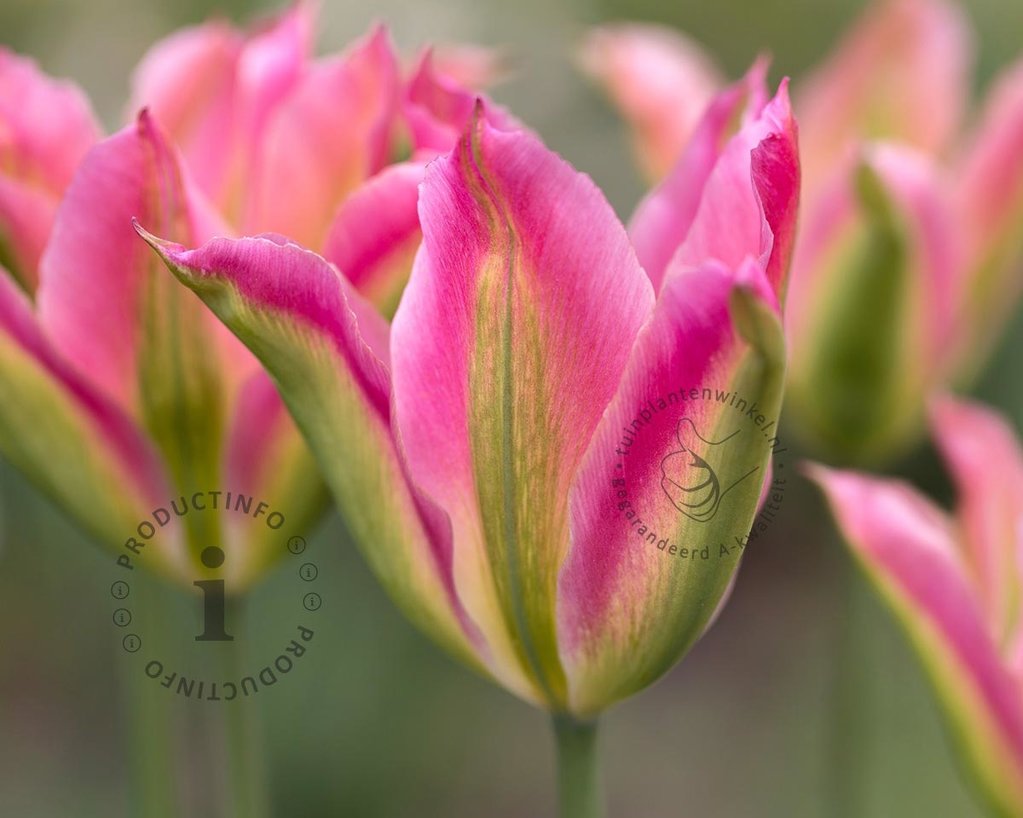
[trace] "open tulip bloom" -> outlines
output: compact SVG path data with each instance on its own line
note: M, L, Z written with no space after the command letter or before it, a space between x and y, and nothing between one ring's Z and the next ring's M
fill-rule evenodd
M375 28L343 54L311 60L312 8L301 2L248 34L218 21L179 32L153 47L134 76L130 125L103 140L85 97L73 85L45 77L31 61L0 51L0 451L95 539L133 562L189 587L214 568L232 597L250 589L283 553L288 534L307 529L326 505L325 491L309 452L265 370L193 294L177 283L131 227L134 217L169 239L192 245L218 237L272 230L286 232L345 268L352 286L387 316L393 313L421 238L415 203L427 160L451 149L473 114L475 99L455 77L489 81L495 64L488 51L426 53L405 73L385 28ZM158 703L129 676L127 724L138 740L131 757L160 761L158 776L140 776L140 814L176 814L174 770L163 763L176 744L169 703ZM233 742L223 782L232 814L259 818L261 773L247 735L248 707L238 701L224 729L245 737ZM212 545L223 550L222 567L202 556ZM511 118L493 106L493 121L511 124Z
M314 463L269 379L252 355L193 296L174 282L132 230L132 217L187 245L239 232L282 231L301 239L350 271L352 283L381 309L392 313L420 239L415 196L427 159L450 147L470 116L474 97L434 67L428 53L404 79L387 32L380 26L343 54L310 61L312 10L300 3L248 36L220 22L176 33L150 51L135 74L132 108L143 111L124 130L102 141L87 102L73 86L44 77L29 60L0 51L0 384L0 450L103 544L120 549L155 509L174 510L137 563L189 584L206 570L198 557L208 545L222 546L230 591L245 590L283 551L280 527L266 524L270 513L285 515L290 529L304 530L326 504ZM226 505L230 494L244 515L181 512L212 503L211 491ZM411 161L387 164L401 129L410 133ZM376 233L368 243L362 223L374 219Z
M587 754L592 748L590 721L611 704L644 688L668 670L708 627L733 578L739 549L707 562L674 560L638 538L622 515L614 479L623 432L648 400L673 391L703 386L736 391L775 418L781 401L785 351L780 309L799 196L796 136L784 87L768 102L760 67L717 98L669 182L646 203L644 238L636 247L594 184L481 100L453 149L429 164L417 199L423 241L392 326L358 293L342 268L280 236L214 240L194 250L139 230L178 278L194 291L263 363L317 458L342 513L376 575L411 619L467 664L555 716L567 762L562 769L562 801L570 815L595 810ZM759 475L731 487L710 521L680 513L664 494L662 461L680 448L675 427L637 440L625 459L635 500L644 501L648 526L695 550L750 529L770 457L766 436L754 435L727 455L732 473ZM690 411L704 436L687 439L695 464L718 459L709 448L735 429L734 409L710 402ZM392 236L385 223L376 237L385 251ZM636 252L665 262L644 270ZM691 486L703 476L667 476ZM384 220L365 220L367 232Z
M958 491L958 506L951 516L904 483L813 466L810 473L823 488L850 547L908 633L930 675L963 753L997 815L1023 815L1023 696L1020 685L1022 637L1019 607L1023 524L1023 451L1009 424L990 409L946 398L932 406L932 431Z
M959 9L941 0L877 0L825 61L795 91L794 106L800 122L804 174L803 221L795 253L786 316L789 357L786 414L800 434L824 455L844 462L887 463L920 435L926 395L946 384L966 385L976 375L1010 316L1023 286L1023 63L1017 63L995 81L972 133L962 126L970 88L970 31ZM692 111L720 81L712 64L693 43L666 29L628 25L600 28L587 40L583 61L630 123L642 164L656 180L685 149L693 132Z

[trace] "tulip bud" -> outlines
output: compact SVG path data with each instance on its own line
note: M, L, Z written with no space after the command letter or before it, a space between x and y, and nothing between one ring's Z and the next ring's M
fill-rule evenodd
M789 418L797 433L841 461L866 462L891 458L912 441L920 424L924 397L946 375L958 254L952 220L934 169L922 155L888 145L867 148L849 172L842 172L818 198L816 210L810 214L794 259L787 323L791 340Z

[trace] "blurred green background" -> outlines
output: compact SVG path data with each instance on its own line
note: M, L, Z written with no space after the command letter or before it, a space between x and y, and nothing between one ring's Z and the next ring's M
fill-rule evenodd
M604 760L612 817L791 818L828 816L968 818L979 814L962 782L928 687L896 627L873 599L860 593L851 611L842 601L847 562L814 491L804 484L792 491L770 537L749 552L730 604L714 629L663 682L612 711L605 720ZM348 542L341 523L332 515L311 538L328 590L317 650L280 688L263 698L267 754L276 814L296 818L328 816L537 816L554 814L553 753L545 717L449 661L396 613ZM110 562L9 467L0 463L0 816L131 816L118 657L107 604ZM320 50L340 48L377 18L388 22L406 51L428 41L507 44L518 68L517 76L494 93L570 161L593 176L625 217L643 191L620 122L572 67L571 49L587 25L620 18L674 23L702 41L734 77L763 49L775 56L773 78L800 74L821 57L862 4L845 0L719 0L715 4L658 0L518 0L386 0L373 4L354 0L323 3ZM0 42L35 56L49 72L74 77L84 86L110 129L119 123L130 70L151 41L218 12L243 21L273 5L235 0L4 0L0 5ZM1023 45L1023 5L1016 0L980 0L967 6L979 35L978 86ZM1023 343L1023 325L1017 322L976 393L1023 421L1023 381L1016 352ZM948 488L933 454L925 450L898 470L947 501ZM256 620L270 621L288 598L291 580L280 571L255 592ZM850 639L852 659L838 660L841 639Z

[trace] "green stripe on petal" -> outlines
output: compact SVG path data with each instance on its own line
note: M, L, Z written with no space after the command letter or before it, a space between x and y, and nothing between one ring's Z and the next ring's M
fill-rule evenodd
M420 191L419 209L424 241L393 325L394 411L416 481L451 517L454 535L456 582L460 597L501 660L522 668L549 709L563 709L567 703L567 687L556 642L557 573L568 547L568 499L575 472L604 410L613 395L636 336L652 308L653 290L636 260L622 225L595 186L526 132L503 132L486 123L481 102L475 119L452 153L431 163Z
M191 288L264 365L307 442L362 553L389 594L409 618L465 663L482 672L489 670L452 595L443 549L444 521L432 519L406 478L399 452L389 427L385 323L323 259L292 244L269 238L213 241L198 250L189 252L140 231L182 283Z

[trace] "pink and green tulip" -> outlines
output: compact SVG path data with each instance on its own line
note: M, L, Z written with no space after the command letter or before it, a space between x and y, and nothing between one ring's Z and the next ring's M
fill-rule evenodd
M389 315L393 313L421 239L415 198L426 160L456 140L442 134L465 126L475 97L425 57L406 79L386 30L380 26L343 54L312 61L309 56L314 16L308 4L298 4L248 35L218 21L179 32L153 47L135 74L132 109L143 108L135 123L93 147L99 134L81 92L47 78L21 57L0 56L0 261L12 276L1 277L4 404L0 451L104 543L119 547L151 512L183 494L222 490L264 501L302 529L325 503L315 466L270 380L253 357L196 299L169 279L132 230L133 217L187 245L238 232L273 231L310 244L349 271L354 286ZM260 519L222 529L212 515L190 515L185 529L170 521L146 563L169 575L194 578L199 550L212 543L223 544L234 590L254 581L270 561L275 532ZM395 139L409 130L414 160L389 166ZM480 53L464 70L486 78ZM445 63L455 72L463 63L456 52Z
M826 492L836 519L857 559L904 627L929 674L966 760L996 815L1023 816L1023 693L1020 686L1022 633L1020 613L1021 573L1020 547L1023 542L1023 450L1010 424L989 409L957 400L942 399L931 410L932 431L958 491L958 505L952 516L904 483L815 466L809 472Z
M242 234L274 231L320 249L338 205L355 189L388 163L397 126L396 114L401 84L400 69L387 30L380 26L344 53L313 60L310 55L316 18L312 4L300 3L248 35L220 21L180 31L153 47L135 71L130 112L148 108L180 151L199 188Z
M703 200L678 237L678 252L665 270L644 271L625 230L598 189L526 131L508 125L481 100L452 150L429 164L417 198L423 244L390 327L337 266L278 236L214 240L194 250L139 230L176 275L251 349L269 372L317 458L336 501L379 579L412 620L464 661L531 703L585 720L664 674L707 628L740 560L736 550L702 564L674 560L640 541L618 511L613 467L621 434L645 399L690 385L738 390L774 417L780 406L784 365L784 338L780 311L798 199L796 137L785 88L768 101L755 76L723 97L735 134L710 121L723 142L680 165L665 203L690 183ZM673 426L668 435L651 435L629 455L629 466L651 524L694 549L748 530L758 505L760 479L737 485L711 523L682 516L661 491L661 460L678 449ZM765 438L734 450L734 469L765 474L770 447ZM721 405L693 410L707 440L721 439L730 423ZM406 241L387 219L365 220L365 230L379 229L380 247Z
M150 116L142 114L137 123L97 145L85 156L60 206L40 264L39 285L34 302L7 276L0 277L0 376L6 391L0 406L0 450L105 545L120 548L155 510L194 492L232 491L269 504L301 527L321 505L313 463L265 374L250 354L188 294L168 282L130 229L136 215L187 241L201 241L226 229L183 174L178 158ZM142 562L154 569L191 582L198 567L198 551L217 543L228 553L226 567L236 589L251 583L271 560L276 532L262 519L248 516L242 524L221 526L216 515L192 514L167 522Z
M997 80L972 132L964 126L970 84L971 34L961 11L943 0L877 0L820 67L795 90L794 105L800 121L805 213L795 254L786 317L790 357L787 415L794 429L823 454L842 461L872 463L890 460L917 439L922 431L926 396L943 385L968 385L988 357L1017 302L1023 281L1023 102L1020 63ZM678 113L695 103L686 86L707 86L706 60L678 47L673 58L661 31L625 26L598 30L587 51L611 56L588 63L631 125L645 166L668 167L665 156L681 156L695 136L677 125ZM633 79L639 70L655 74L643 83Z
M32 61L0 48L0 263L26 292L34 292L38 282L38 265L60 201L82 157L99 138L100 131L86 97L73 84L44 76Z

